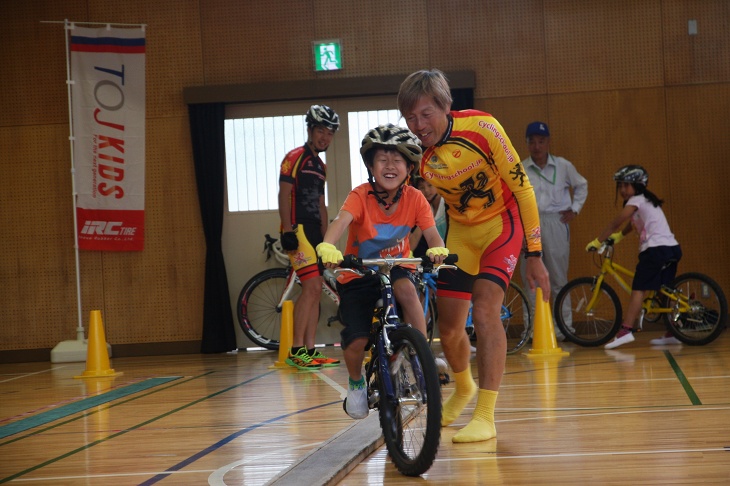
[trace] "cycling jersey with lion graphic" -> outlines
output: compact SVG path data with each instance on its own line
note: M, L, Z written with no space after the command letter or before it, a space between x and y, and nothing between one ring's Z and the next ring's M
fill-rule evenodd
M499 122L489 114L475 110L450 111L449 126L442 140L437 144L424 150L419 173L439 191L449 208L448 213L449 219L465 226L478 225L494 218L518 205L527 244L528 251L541 250L539 218L535 194L518 155Z

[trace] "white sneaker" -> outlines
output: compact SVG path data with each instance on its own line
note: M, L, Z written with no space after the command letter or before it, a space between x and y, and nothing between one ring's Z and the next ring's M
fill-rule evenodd
M435 360L436 365L439 373L447 373L448 371L448 365L446 361L440 357L436 357Z
M634 342L635 340L632 331L620 337L616 337L615 339L604 346L605 349L612 349L628 343Z
M650 340L650 345L666 345L681 344L681 342L671 334L667 335L665 335L659 338L654 339Z
M353 390L348 388L348 393L343 405L345 412L351 417L355 419L362 419L368 416L369 410L367 396L367 388L363 386L362 388Z

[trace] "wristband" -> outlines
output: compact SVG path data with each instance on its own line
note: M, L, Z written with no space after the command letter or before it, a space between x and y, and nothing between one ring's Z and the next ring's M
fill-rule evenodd
M543 256L543 251L541 250L537 250L539 251L531 251L525 252L525 258L532 257L538 257L542 258Z

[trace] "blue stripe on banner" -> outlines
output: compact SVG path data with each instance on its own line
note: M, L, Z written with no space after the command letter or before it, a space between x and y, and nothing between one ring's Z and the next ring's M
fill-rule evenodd
M131 39L112 37L101 37L97 38L77 36L71 36L71 43L81 45L107 45L130 46L145 46L145 38L135 38Z
M0 439L37 427L74 414L127 396L162 384L182 378L181 376L173 376L169 377L151 378L144 381L110 391L97 396L91 397L44 412L0 427Z

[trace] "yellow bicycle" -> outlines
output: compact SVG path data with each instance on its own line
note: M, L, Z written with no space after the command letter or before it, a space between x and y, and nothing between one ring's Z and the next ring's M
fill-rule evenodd
M617 293L605 282L607 274L613 276L620 287L630 294L631 287L627 280L632 279L635 273L613 261L613 241L608 239L595 254L600 261L600 272L597 276L577 278L567 283L556 296L553 312L556 323L568 341L585 346L598 346L606 343L616 335L622 322L622 305ZM662 317L668 329L681 342L691 345L704 345L716 339L725 327L728 313L727 300L720 286L708 276L700 273L685 273L676 278L671 287L663 286L660 291L648 293L643 303L639 321L639 330L643 325L643 321L656 322Z

